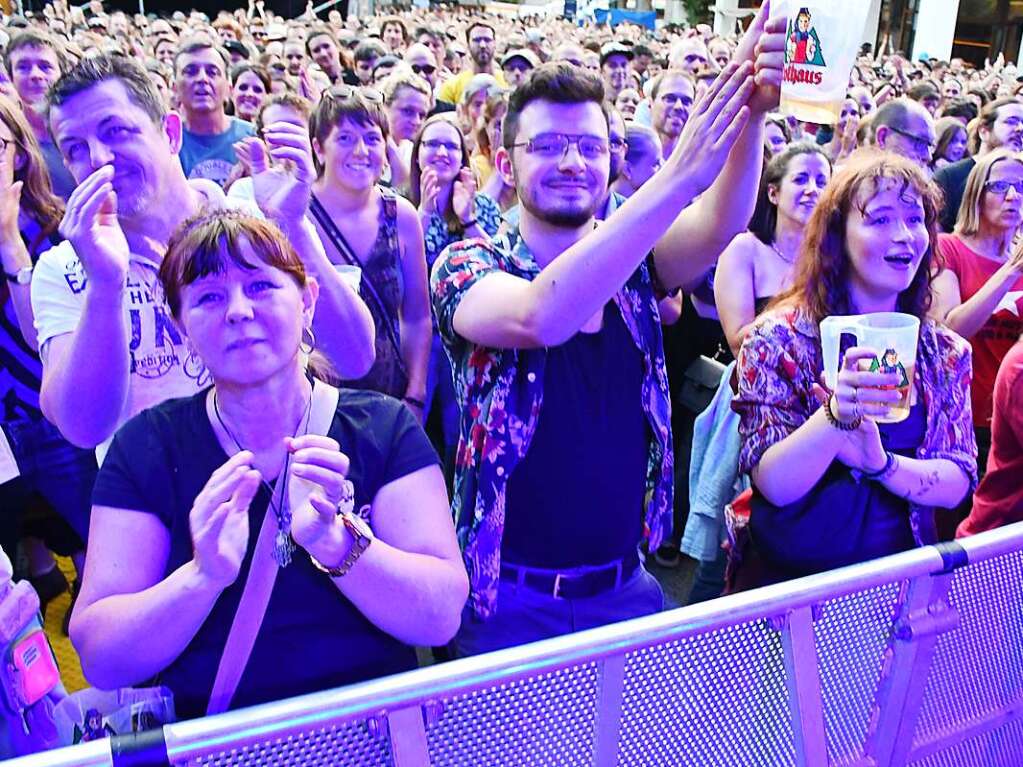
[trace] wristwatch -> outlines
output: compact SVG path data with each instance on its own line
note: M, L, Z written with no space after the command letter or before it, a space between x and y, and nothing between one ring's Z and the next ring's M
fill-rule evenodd
M31 281L34 267L31 265L18 269L14 274L4 271L4 276L8 282L19 285L28 285Z
M341 512L339 515L345 527L353 539L353 544L340 564L335 567L328 567L321 563L310 553L310 560L317 569L333 578L340 578L347 574L359 558L372 542L375 537L367 522L357 515L351 512Z

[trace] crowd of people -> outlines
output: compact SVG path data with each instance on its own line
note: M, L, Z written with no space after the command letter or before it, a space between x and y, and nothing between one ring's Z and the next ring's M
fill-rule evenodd
M432 647L438 658L477 654L660 611L664 596L646 564L677 565L683 552L700 560L691 602L812 574L1023 519L1023 343L1023 74L1004 62L910 61L888 41L860 51L835 126L808 124L778 112L788 28L764 7L741 35L716 36L708 26L612 27L558 18L514 18L446 4L369 17L281 18L257 2L235 12L137 16L57 0L38 14L5 18L0 93L0 258L2 262L0 546L46 603L70 587L75 599L65 622L89 683L107 690L158 679L171 689L181 718L328 688L416 667L415 647ZM843 341L836 385L826 385L820 323L830 316L901 312L920 321L915 369L878 364L889 352ZM70 586L53 557L71 556L78 575ZM908 386L907 417L886 419Z

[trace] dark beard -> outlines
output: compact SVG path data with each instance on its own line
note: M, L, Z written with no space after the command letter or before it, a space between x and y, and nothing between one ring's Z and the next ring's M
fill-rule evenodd
M595 210L561 211L542 210L534 207L529 199L520 192L519 197L520 205L536 218L550 225L563 228L570 228L574 229L582 226L591 220L595 214Z

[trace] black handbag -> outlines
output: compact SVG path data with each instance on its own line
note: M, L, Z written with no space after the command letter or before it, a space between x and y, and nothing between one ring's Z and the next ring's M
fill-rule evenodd
M716 359L701 355L694 360L685 370L678 397L680 406L693 413L698 414L703 412L711 403L719 387L726 365Z

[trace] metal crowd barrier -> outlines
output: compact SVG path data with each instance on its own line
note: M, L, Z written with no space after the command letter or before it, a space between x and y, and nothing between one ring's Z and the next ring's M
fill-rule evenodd
M1022 523L951 544L921 549L773 587L484 656L465 659L357 685L165 727L149 739L150 753L137 753L138 744L120 737L16 760L9 767L89 767L167 763L180 767L292 765L479 767L654 767L684 765L715 767L803 766L1021 767L1023 759L1023 529Z

